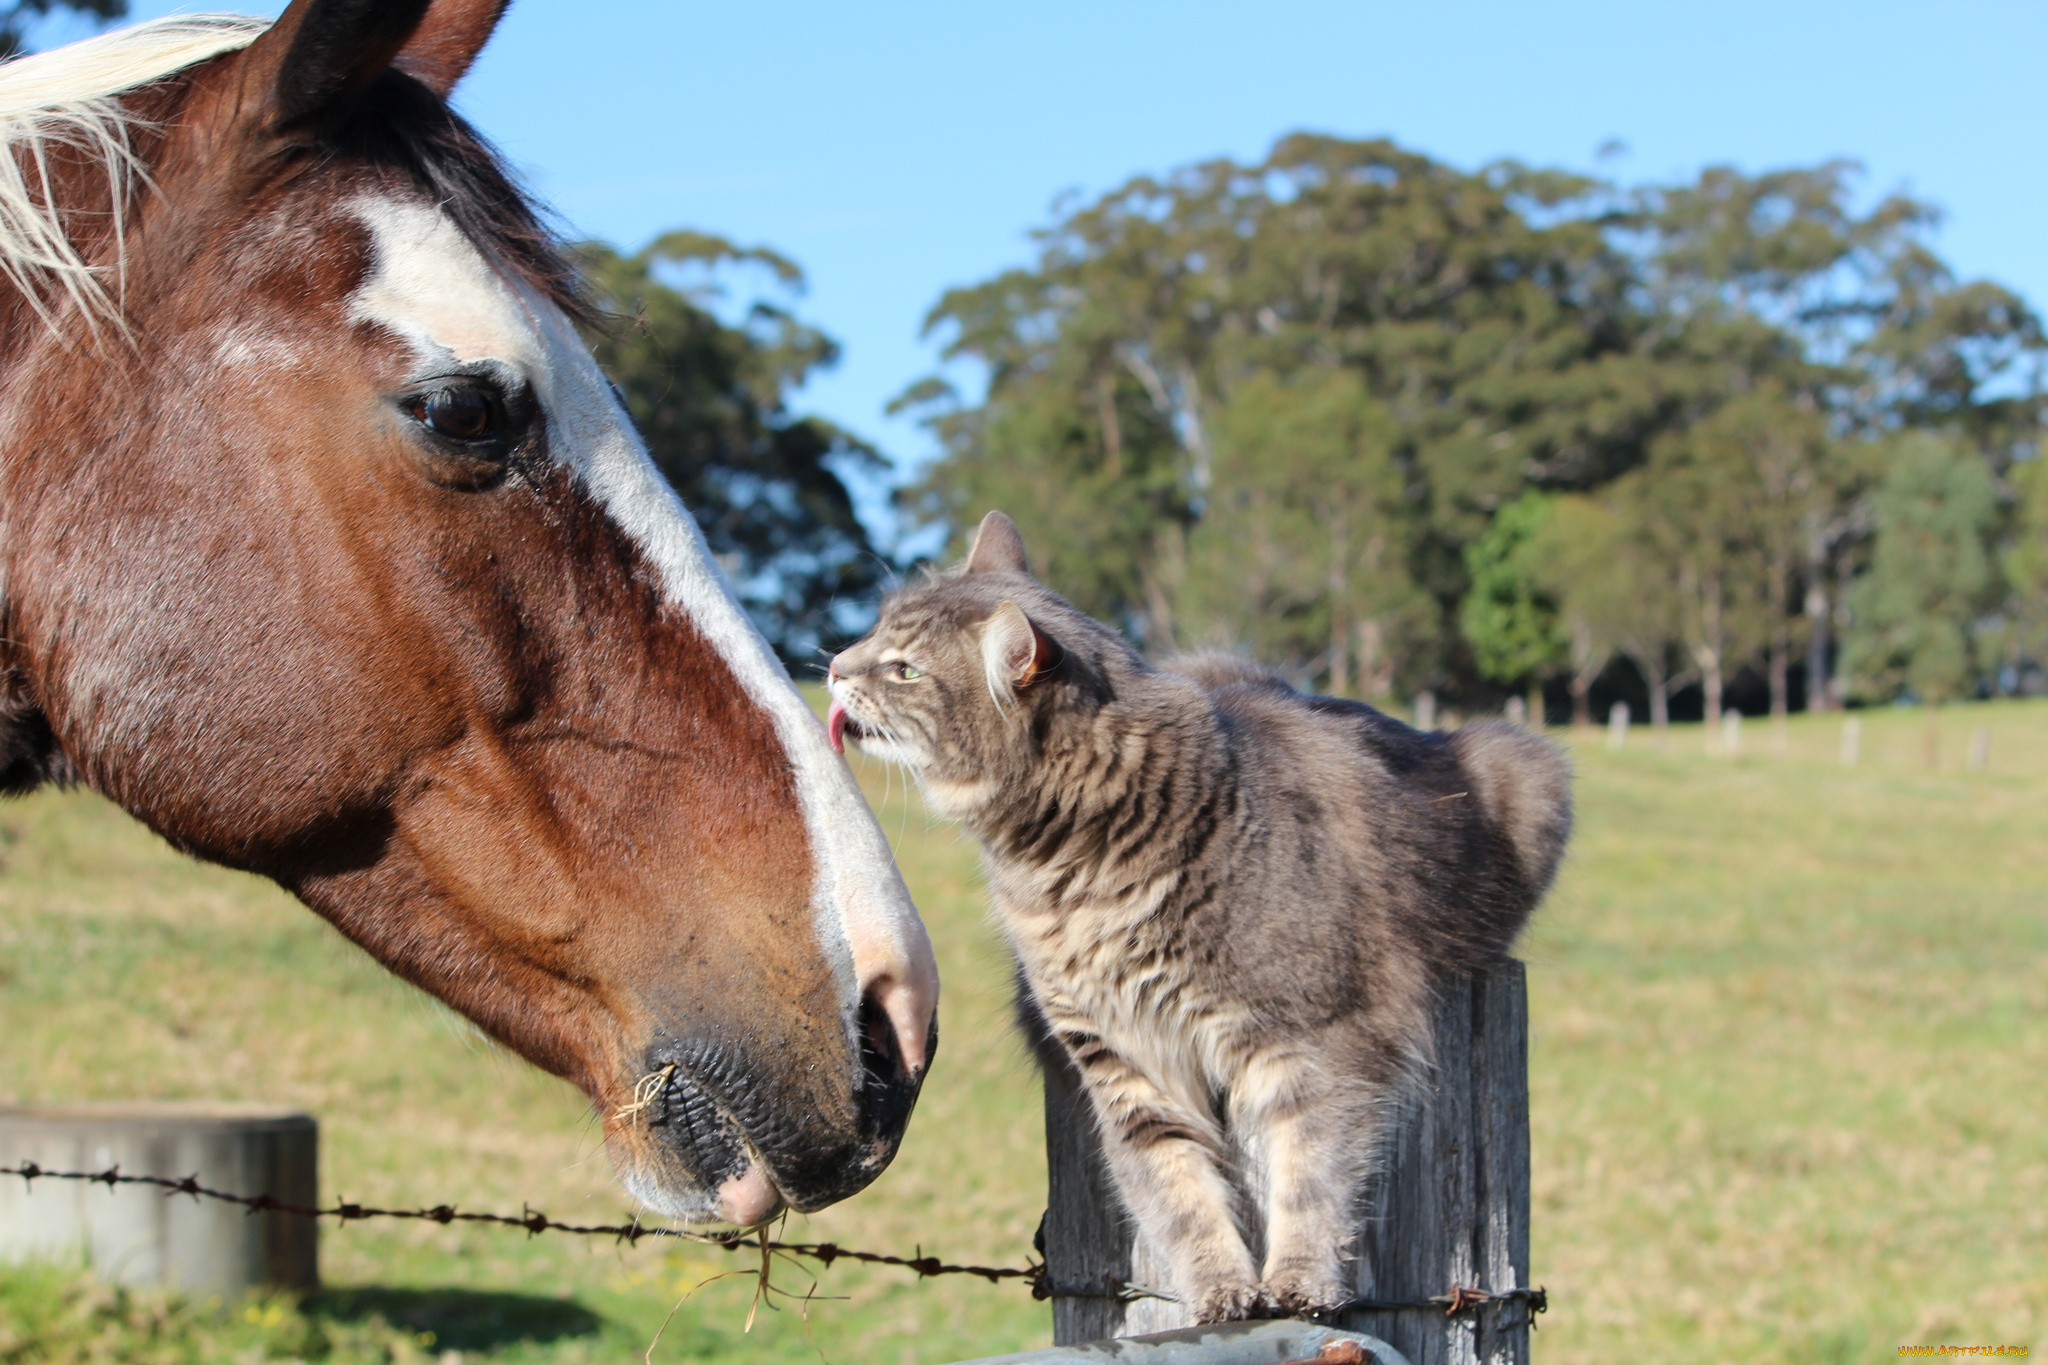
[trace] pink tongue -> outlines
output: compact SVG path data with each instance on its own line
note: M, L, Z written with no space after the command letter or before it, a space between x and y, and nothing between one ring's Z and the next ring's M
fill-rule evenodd
M835 752L844 753L843 734L847 718L845 708L835 700L829 708L827 724L830 743Z

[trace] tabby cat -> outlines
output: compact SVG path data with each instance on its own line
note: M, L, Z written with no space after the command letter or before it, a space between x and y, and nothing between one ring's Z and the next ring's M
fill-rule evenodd
M1300 694L1274 675L1232 656L1199 656L1156 666L1031 576L1016 525L990 512L964 565L894 594L870 635L835 658L829 671L832 736L907 767L939 814L959 819L982 841L993 900L1044 1033L1069 1055L1091 1099L1117 1190L1146 1237L1175 1269L1174 1292L1200 1321L1332 1310L1352 1298L1343 1263L1354 1203L1388 1114L1429 1059L1432 983L1498 958L1550 884L1572 825L1565 757L1545 739L1499 723L1425 735L1360 703Z

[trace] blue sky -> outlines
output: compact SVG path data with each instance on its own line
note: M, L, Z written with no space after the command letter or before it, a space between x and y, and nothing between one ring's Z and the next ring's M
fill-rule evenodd
M1386 137L1468 168L1502 157L1600 172L1627 181L1683 177L1714 161L1757 170L1848 155L1866 163L1871 194L1903 187L1947 209L1938 246L1961 274L1995 278L2048 305L2048 3L1856 3L1474 3L1203 3L702 4L692 0L519 0L456 101L576 230L633 247L667 227L688 226L774 247L800 262L811 282L799 310L844 343L844 363L806 389L800 403L876 441L896 460L915 463L931 446L917 428L882 416L887 399L935 365L936 346L919 338L922 316L943 290L1030 259L1029 233L1063 191L1101 192L1130 176L1220 155L1252 159L1291 129ZM137 18L195 6L135 0ZM1627 153L1597 160L1610 140Z

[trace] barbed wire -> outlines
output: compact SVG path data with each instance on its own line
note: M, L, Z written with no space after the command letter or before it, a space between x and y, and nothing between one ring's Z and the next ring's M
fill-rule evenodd
M1333 1312L1441 1310L1445 1316L1454 1316L1487 1303L1503 1304L1520 1303L1527 1304L1533 1326L1534 1316L1548 1311L1547 1290L1542 1287L1522 1288L1491 1292L1455 1285L1450 1292L1423 1300L1384 1300L1372 1298L1355 1298Z
M18 1176L32 1186L36 1179L155 1187L166 1193L242 1206L252 1214L266 1212L317 1219L332 1218L343 1224L381 1219L434 1222L443 1225L470 1223L521 1228L531 1235L554 1232L578 1236L608 1236L633 1245L643 1238L668 1238L732 1250L761 1248L763 1242L752 1232L709 1233L641 1224L638 1219L621 1224L578 1224L559 1221L525 1204L520 1215L465 1211L449 1204L407 1209L384 1208L341 1200L329 1208L295 1205L267 1194L243 1195L207 1187L195 1175L178 1178L124 1173L117 1165L102 1171L58 1171L25 1160L15 1167L0 1167L0 1176ZM994 1283L1012 1279L1036 1282L1044 1277L1044 1264L1035 1261L1020 1268L949 1264L921 1253L906 1257L843 1248L834 1243L795 1243L769 1239L766 1249L810 1258L828 1266L838 1260L905 1268L921 1276L972 1275Z
M196 1174L179 1178L121 1172L118 1164L101 1171L51 1170L27 1159L12 1167L0 1167L0 1176L18 1176L31 1188L37 1179L162 1189L166 1197L177 1195L241 1206L251 1215L266 1212L315 1219L332 1218L341 1224L382 1219L429 1222L445 1226L464 1223L520 1228L532 1236L550 1232L579 1236L607 1236L634 1246L643 1238L665 1238L736 1251L747 1249L803 1257L828 1268L839 1260L911 1270L922 1279L963 1274L995 1283L1010 1280L1028 1282L1034 1299L1081 1298L1176 1301L1173 1295L1147 1286L1107 1279L1095 1285L1061 1285L1052 1280L1049 1266L1043 1259L1006 1267L948 1263L922 1252L906 1257L842 1247L832 1242L788 1242L766 1236L765 1229L711 1233L641 1224L638 1219L618 1224L577 1224L558 1221L524 1203L520 1215L465 1211L447 1203L409 1209L385 1208L343 1200L328 1208L293 1204L267 1194L243 1195L207 1187ZM1547 1296L1543 1288L1487 1292L1455 1285L1449 1293L1421 1300L1355 1299L1336 1311L1440 1311L1451 1317L1487 1303L1526 1302L1532 1315L1547 1311Z

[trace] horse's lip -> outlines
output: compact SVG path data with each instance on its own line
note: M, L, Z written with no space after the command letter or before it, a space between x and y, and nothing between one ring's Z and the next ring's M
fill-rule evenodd
M662 1131L658 1140L684 1161L716 1202L724 1184L755 1170L768 1182L783 1207L797 1207L801 1192L792 1192L788 1174L782 1169L784 1153L769 1155L775 1144L768 1133L758 1131L704 1072L719 1070L677 1060L661 1090L650 1127ZM682 1107L691 1099L698 1101L688 1112Z
M775 1179L772 1169L755 1154L745 1169L721 1182L716 1191L717 1207L727 1220L738 1226L749 1228L759 1226L789 1206L788 1197ZM742 1211L735 1211L737 1205Z
M744 1124L693 1065L682 1059L667 1061L660 1086L646 1100L646 1112L635 1115L635 1122L644 1122L657 1140L684 1161L695 1177L714 1193L724 1180L744 1172L749 1162L760 1162L759 1152Z
M743 1052L711 1040L677 1040L656 1049L647 1064L668 1069L668 1080L643 1114L652 1138L681 1162L697 1185L715 1198L722 1184L754 1167L789 1207L810 1213L869 1186L894 1156L924 1077L881 1071L863 1048L852 1108L843 1120L808 1112L786 1113L777 1105L773 1089L757 1093L748 1080L750 1068Z

